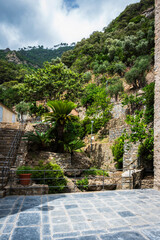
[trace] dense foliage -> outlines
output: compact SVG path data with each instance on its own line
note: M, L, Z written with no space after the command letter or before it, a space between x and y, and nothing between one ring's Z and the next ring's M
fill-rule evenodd
M129 97L125 96L124 99L123 104L125 104L131 107L130 115L127 115L126 121L131 127L131 132L130 134L126 134L126 137L127 141L137 143L135 142L140 142L140 145L138 151L138 156L140 161L140 165L151 170L153 169L153 155L154 141L153 143L154 137L153 125L154 115L154 83L152 83L143 88L144 92L142 96L135 95L137 96L130 95Z
M35 47L37 46L30 47L32 46L21 48L17 51L12 51L8 48L4 50L0 50L0 59L7 60L9 59L9 55L12 55L14 52L14 54L19 62L23 63L24 65L36 68L41 67L43 67L43 63L46 61L51 61L52 59L56 59L57 57L61 57L62 54L66 51L73 49L75 44L69 45L65 43L63 43L56 46L55 47L57 48L45 48L43 45ZM14 62L13 58L12 61Z
M29 112L30 116L34 117L32 116L40 117L44 114L50 111L48 109L47 107L42 105L43 104L40 104L37 106L36 102L32 102L31 104L30 102L29 108Z
M77 188L78 187L81 191L89 189L88 188L88 184L89 182L87 177L84 178L76 181Z
M154 147L154 137L153 130L150 130L150 131L147 137L143 143L141 143L138 149L138 156L141 164L144 168L144 166L147 167L147 169L152 170L153 170L153 157L154 149L153 151Z
M96 167L92 167L89 169L84 171L83 174L86 176L109 176L108 172L104 170L98 169Z
M153 8L151 14L148 18L143 12L150 7L154 7L154 1L143 0L139 3L133 4L128 6L108 27L104 28L104 32L99 32L97 31L92 33L89 38L83 39L77 43L74 49L63 53L62 57L62 61L69 67L73 70L79 73L87 71L88 69L92 70L96 74L103 74L107 73L112 75L117 73L119 76L123 76L125 72L127 67L133 67L139 70L138 71L137 75L141 77L141 82L136 84L136 87L141 87L143 84L143 78L145 70L148 68L148 64L147 59L151 56L153 62L154 48L154 13ZM137 57L141 57L140 63L135 62ZM140 67L144 64L144 67L142 71L140 71ZM134 76L134 82L137 81L137 76ZM133 69L131 72L133 76Z
M60 167L59 165L51 163L51 162L44 164L43 165L43 161L40 161L38 166L37 166L33 169L36 171L33 171L32 176L33 181L34 181L38 184L47 184L49 187L49 193L57 193L62 192L65 187L67 183L66 179L65 179L63 171Z
M80 90L83 79L80 75L75 73L69 69L63 64L61 62L55 63L56 62L48 63L47 62L44 64L44 68L39 69L31 75L27 75L21 88L22 91L25 99L29 101L33 101L43 99L43 98L53 100L62 98L66 99L70 99L74 100L77 97Z
M59 152L68 151L72 153L72 151L83 145L82 138L91 133L91 120L93 123L93 133L97 132L108 123L112 116L111 114L112 106L109 98L115 98L115 101L119 100L122 96L126 82L132 90L136 90L145 86L143 96L135 95L124 95L123 100L123 104L128 106L129 114L126 121L131 127L131 134L126 135L126 139L131 142L141 141L141 146L139 150L139 156L142 156L145 150L151 153L153 144L146 141L153 136L152 126L154 111L153 105L154 101L154 82L146 87L146 75L154 63L154 0L142 0L138 3L129 5L119 16L100 32L96 31L91 34L89 38L83 39L67 52L68 46L58 49L53 53L53 49L46 49L42 46L24 48L14 53L22 62L29 63L32 68L7 62L5 60L8 51L0 51L0 69L0 101L9 107L16 105L24 101L31 104L29 110L31 115L41 116L48 110L41 106L37 107L35 101L40 100L59 100L49 106L54 111L48 114L47 120L51 125L48 133L42 133L35 132L30 136L42 146L51 144L52 150ZM122 163L124 139L122 136L114 145L112 149L117 168L122 168ZM63 99L67 102L63 105L67 104L71 106L71 110L76 107L84 107L86 114L83 121L71 117L70 112L62 112L67 109L61 105ZM150 7L150 14L144 12ZM55 59L55 56L60 56L64 52L61 58ZM50 61L43 64L45 60ZM70 102L75 101L76 105Z
M43 44L42 46L35 47L22 48L17 51L17 55L21 61L26 61L30 64L34 65L35 66L42 67L44 62L47 61L51 61L52 59L56 59L57 57L61 57L62 54L66 51L73 49L73 46L69 46L67 45L62 47L61 45L59 48L55 49L44 48Z
M114 161L117 163L115 165L117 169L122 169L123 167L123 159L124 149L124 145L125 135L123 134L122 136L115 140L115 141L112 147L112 153L114 157Z

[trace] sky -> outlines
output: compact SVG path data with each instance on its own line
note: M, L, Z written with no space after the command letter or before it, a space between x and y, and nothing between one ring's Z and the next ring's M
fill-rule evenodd
M10 48L12 50L16 50L21 47L44 45L42 46L52 48L53 46L62 42L67 43L77 42L84 38L86 38L95 31L101 31L115 18L124 10L127 5L141 1L139 0L0 0L0 49Z

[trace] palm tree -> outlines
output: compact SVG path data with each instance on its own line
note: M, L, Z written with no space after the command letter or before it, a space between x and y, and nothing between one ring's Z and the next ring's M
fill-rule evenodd
M76 117L72 115L71 116L71 112L76 106L73 102L59 101L55 100L57 101L50 101L46 104L52 109L52 112L46 113L45 116L45 120L52 123L55 122L56 130L56 145L57 143L56 151L59 152L63 152L64 150L64 140L63 142L65 124L70 121L74 120Z
M74 151L81 149L83 147L85 147L85 143L80 139L77 139L71 142L66 145L66 150L67 148L70 153L71 155L71 166L72 164L72 160Z

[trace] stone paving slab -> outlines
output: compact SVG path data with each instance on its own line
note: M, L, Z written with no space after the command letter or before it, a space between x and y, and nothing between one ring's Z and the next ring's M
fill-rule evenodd
M36 196L10 196L0 199L0 240L73 240L160 240L160 192L153 190L149 190L111 191L84 193L63 194Z

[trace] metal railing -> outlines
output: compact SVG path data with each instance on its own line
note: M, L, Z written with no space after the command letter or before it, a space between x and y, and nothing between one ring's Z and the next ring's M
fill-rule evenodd
M123 184L120 176L123 171L112 170L106 171L108 170L96 169L101 171L101 175L91 175L91 169L64 169L65 175L62 172L62 170L29 170L32 175L29 181L29 185L23 185L23 183L20 183L21 179L21 175L20 178L18 171L14 170L10 170L10 174L9 191L11 195L15 189L18 190L27 189L31 188L35 189L42 188L47 186L49 191L45 193L49 193L71 192L86 191L99 191L112 190L116 190L118 184L120 189L120 185ZM68 180L72 182L72 186L70 190L67 184ZM131 189L133 188L131 179L129 181L129 188ZM28 181L28 177L22 179L24 180ZM130 168L130 177L132 177L131 170ZM90 174L86 173L90 171ZM29 172L26 170L27 174Z
M2 183L1 188L3 189L7 183L8 178L10 173L10 168L13 163L13 159L14 160L18 145L20 141L22 134L22 133L24 129L24 123L21 123L19 126L19 128L16 134L15 135L15 136L12 143L7 155L5 158L5 159L2 170Z

